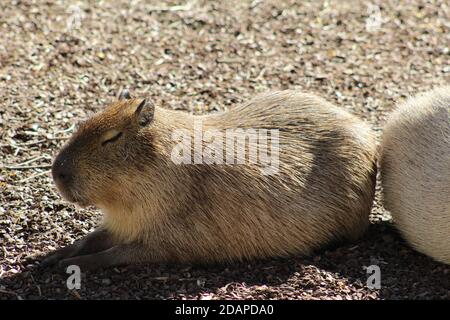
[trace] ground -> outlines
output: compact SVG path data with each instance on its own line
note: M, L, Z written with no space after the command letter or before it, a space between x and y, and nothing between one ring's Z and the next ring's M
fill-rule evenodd
M409 95L450 82L450 8L447 1L278 1L192 1L182 2L138 1L8 1L0 4L0 210L0 299L87 299L91 298L158 299L450 299L450 268L412 250L393 227L389 214L382 207L378 188L369 231L361 241L318 252L312 257L296 257L217 266L158 265L124 267L84 274L81 290L69 291L65 284L68 275L58 270L37 268L40 256L80 238L94 228L101 215L95 208L77 209L60 198L49 174L51 159L74 129L75 124L111 101L122 87L130 88L133 94L150 97L159 106L196 113L221 111L270 89L297 89L316 93L367 120L379 136L388 113ZM368 289L368 265L379 265L381 273L381 289Z

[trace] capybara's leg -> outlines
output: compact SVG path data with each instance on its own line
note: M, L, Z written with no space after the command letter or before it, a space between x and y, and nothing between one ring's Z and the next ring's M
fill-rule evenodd
M44 258L41 263L41 267L45 267L53 265L63 259L69 258L75 256L91 254L97 252L106 250L114 245L112 238L106 230L102 228L98 228L98 229L89 234L85 237L77 241L72 244L65 247L59 249L51 253Z

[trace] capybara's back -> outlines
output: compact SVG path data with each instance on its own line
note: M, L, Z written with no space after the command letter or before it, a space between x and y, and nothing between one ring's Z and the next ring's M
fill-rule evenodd
M381 174L385 207L390 211L397 227L409 243L417 250L441 262L450 263L450 113L450 86L446 86L428 92L410 99L395 110L388 120L383 132L381 158Z

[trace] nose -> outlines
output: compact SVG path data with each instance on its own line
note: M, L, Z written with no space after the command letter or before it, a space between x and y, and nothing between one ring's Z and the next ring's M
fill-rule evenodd
M52 175L55 182L66 186L67 185L72 181L73 177L72 169L67 158L64 154L59 154L61 155L58 155L54 162L52 166Z

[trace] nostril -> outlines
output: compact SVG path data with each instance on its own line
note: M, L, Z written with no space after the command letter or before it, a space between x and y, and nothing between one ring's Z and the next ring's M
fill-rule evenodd
M70 171L69 171L67 167L57 163L53 165L52 170L52 175L54 180L61 183L66 184L71 181L72 175Z
M58 178L63 182L68 182L66 181L70 180L70 175L67 173L59 173Z
M57 180L62 183L67 183L71 180L71 176L70 172L61 170L54 170L53 175L54 179Z
M67 187L72 182L73 178L73 164L72 166L73 161L70 153L68 153L67 149L63 149L57 156L54 161L52 167L52 172L53 180L61 187Z

